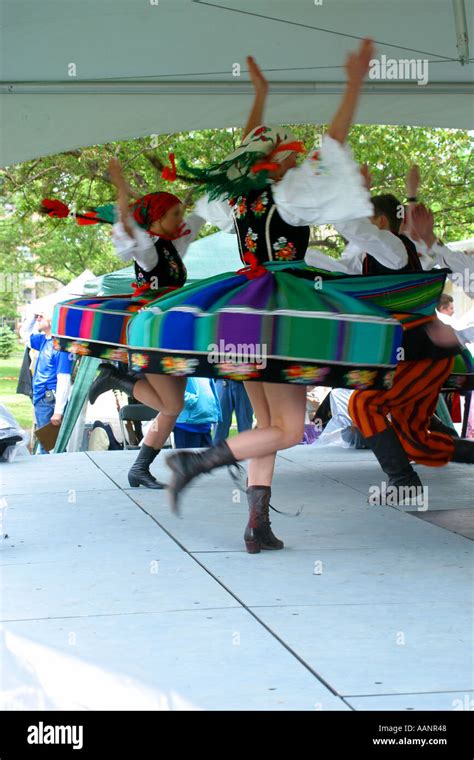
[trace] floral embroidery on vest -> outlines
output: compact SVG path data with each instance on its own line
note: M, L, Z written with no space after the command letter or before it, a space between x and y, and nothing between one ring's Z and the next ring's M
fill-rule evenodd
M280 237L273 245L273 249L276 255L275 256L276 259L291 260L297 257L297 251L293 243L288 241L286 237Z
M245 239L245 243L246 249L250 252L254 253L257 247L258 234L254 232L249 226Z
M167 263L169 270L169 275L171 279L175 280L179 279L180 275L180 270L178 264L173 256L165 247L162 251Z
M247 199L243 196L239 196L237 199L230 201L230 204L234 209L235 218L240 219L247 214Z
M259 195L255 201L251 205L251 209L255 216L260 217L264 214L269 201L268 194L265 190L261 195Z

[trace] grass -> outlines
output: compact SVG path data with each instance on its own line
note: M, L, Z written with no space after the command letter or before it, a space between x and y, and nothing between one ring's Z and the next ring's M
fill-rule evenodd
M31 428L33 417L33 407L30 399L26 396L16 393L17 384L24 353L24 348L22 344L18 344L18 348L14 352L8 359L0 359L0 403L6 407L15 417L20 426L28 432Z

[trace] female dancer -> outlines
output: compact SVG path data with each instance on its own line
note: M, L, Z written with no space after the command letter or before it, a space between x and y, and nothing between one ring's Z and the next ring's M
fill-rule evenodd
M130 208L127 187L120 164L115 158L109 164L109 173L118 193L117 209L120 220L113 225L113 239L118 256L125 261L133 258L137 284L134 297L74 299L57 305L53 322L53 335L60 340L61 347L66 350L127 361L125 330L131 315L150 301L184 285L186 280L186 270L182 259L190 242L195 238L204 220L193 214L183 219L184 206L177 196L164 192L151 193L138 200ZM151 374L146 374L138 380L111 364L103 364L90 392L90 400L93 404L100 394L111 389L118 389L160 412L146 434L136 461L127 475L132 488L140 485L155 489L165 487L151 475L149 468L169 436L183 407L186 378ZM92 214L80 215L91 222L111 221L110 209L102 207ZM56 216L54 202L44 202L44 208L49 215Z
M196 213L222 226L233 216L243 260L252 264L250 277L259 275L263 263L271 259L300 261L304 258L309 238L309 225L370 216L372 211L369 197L358 168L344 144L373 51L372 41L365 40L357 53L349 55L346 65L348 80L344 96L321 147L321 156L314 152L296 169L296 153L302 149L292 135L282 128L261 127L266 85L255 64L250 62L251 74L256 87L256 101L246 128L247 135L242 145L221 164L205 171L187 168L205 183L210 195L196 204ZM198 475L224 465L235 465L239 461L249 458L248 483L249 520L244 535L247 551L253 553L266 549L282 549L284 544L272 532L269 519L269 506L276 451L296 445L303 436L306 394L304 385L254 381L245 384L257 417L257 427L199 453L179 451L166 458L172 474L169 492L173 509L177 509L181 493L187 484ZM153 311L152 306L132 318L128 330L130 346L140 345L140 331L145 332ZM157 309L166 315L169 296ZM304 280L295 276L292 280L295 291ZM197 287L204 293L212 287L204 282ZM242 341L246 343L246 333L242 328Z

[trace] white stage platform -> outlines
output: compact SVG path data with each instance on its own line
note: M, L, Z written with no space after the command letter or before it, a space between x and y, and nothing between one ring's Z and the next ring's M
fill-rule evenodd
M473 566L474 468L454 464L442 469L417 468L429 491L429 511L409 514L414 508L373 507L367 504L368 486L380 483L382 474L371 452L298 446L278 457L272 502L277 508L293 513L304 507L299 518L271 513L274 532L286 542L284 551L247 555L242 538L246 520L245 496L237 491L225 469L201 478L187 491L180 519L170 514L165 492L128 488L126 473L137 452L108 452L25 457L0 465L0 476L5 503L4 529L8 535L1 545L3 652L2 709L407 710L473 709ZM161 455L152 469L158 478L168 479Z

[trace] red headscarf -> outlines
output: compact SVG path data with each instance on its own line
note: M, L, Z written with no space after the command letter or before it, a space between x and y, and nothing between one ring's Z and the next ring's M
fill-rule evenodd
M148 230L152 224L162 218L167 211L174 206L182 202L177 196L167 192L157 192L148 194L139 199L130 207L135 221L143 228Z

